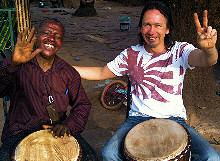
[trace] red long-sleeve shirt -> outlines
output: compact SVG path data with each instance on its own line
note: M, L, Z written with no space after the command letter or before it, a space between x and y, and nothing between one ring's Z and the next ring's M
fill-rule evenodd
M62 123L66 123L69 127L73 135L74 134L79 133L83 131L89 115L91 107L91 105L81 83L81 79L79 73L67 63L57 56L56 57L52 67L52 68L45 72L41 69L36 59L36 58L15 68L9 67L10 61L10 57L0 61L0 97L7 95L11 96L10 106L2 134L2 142L9 137L25 131L34 131L42 128L42 125L48 123L50 119L45 107L49 104L48 95L52 95L55 104L60 116ZM69 104L71 108L69 115L67 117L67 110Z

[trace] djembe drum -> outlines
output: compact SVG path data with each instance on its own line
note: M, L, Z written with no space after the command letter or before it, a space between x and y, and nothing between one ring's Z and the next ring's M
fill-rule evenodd
M27 160L28 161L75 161L80 160L81 156L81 150L80 146L75 138L71 136L70 137L65 135L63 138L54 138L51 133L47 130L41 130L31 134L26 137L20 142L16 148L15 153L15 160L18 161L23 161Z
M123 148L123 157L127 160L155 161L155 160L159 161L166 160L185 161L189 161L190 155L190 149L189 151L190 143L190 135L183 126L176 122L168 119L152 119L141 123L137 125L130 130L126 136L122 146Z

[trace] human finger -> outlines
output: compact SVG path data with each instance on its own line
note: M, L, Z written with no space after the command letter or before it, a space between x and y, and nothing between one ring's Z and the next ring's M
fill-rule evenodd
M17 43L21 43L21 32L19 32L17 38Z
M54 126L47 125L43 125L43 128L46 129L50 129Z
M43 50L41 49L39 49L39 48L35 50L31 53L33 58L39 53ZM51 127L52 129L52 126Z
M69 127L66 132L67 136L71 136L71 133Z
M31 45L35 45L34 44L36 40L36 37L38 36L34 35L31 40Z
M217 30L215 29L213 29L211 33L212 38L213 36L217 36Z
M207 29L206 36L206 38L211 38L212 27L210 25Z
M206 39L207 38L206 34L201 34L200 36L199 34L199 39L202 40Z
M27 39L28 42L32 42L33 38L34 40L34 35L35 27L33 26L29 35Z
M60 134L61 134L61 138L63 138L66 133L67 136L71 136L70 130L68 126L64 125L63 124L63 128Z
M59 124L57 125L52 128L54 138L55 136L56 138L61 136L62 126L60 126Z
M213 29L211 33L211 39L215 44L217 40L217 30L215 29Z
M20 41L25 41L28 33L28 28L25 28L22 33L22 40Z
M208 20L207 16L208 12L207 10L204 10L203 15L203 27L207 28L208 26Z
M201 33L202 31L201 25L199 20L198 17L197 13L194 13L194 20L196 28L198 33Z
M60 137L63 138L65 134L67 131L68 130L64 127L60 132Z

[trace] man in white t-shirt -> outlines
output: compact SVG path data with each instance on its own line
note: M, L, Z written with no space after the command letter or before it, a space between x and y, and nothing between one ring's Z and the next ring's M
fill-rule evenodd
M193 68L188 63L188 56L195 47L190 44L183 42L175 42L173 46L169 49L161 53L156 54L152 54L146 51L144 47L139 45L129 48L125 50L118 56L112 61L107 64L107 66L115 75L119 76L128 75L131 82L132 87L131 91L133 100L129 114L129 116L152 116L158 118L179 117L186 118L186 113L182 98L182 91L184 76L185 72L187 68Z
M103 148L101 155L102 159L108 161L110 160L117 161L123 160L121 153L121 144L127 133L137 124L150 119L161 118L171 119L181 124L188 130L191 135L192 142L191 147L192 160L220 160L218 152L212 147L210 143L206 140L197 132L188 125L186 123L186 112L182 98L182 92L184 76L187 68L192 69L196 66L209 66L213 65L217 62L218 54L215 46L217 39L217 31L210 26L208 26L207 11L204 11L203 16L203 28L200 24L197 13L194 14L194 19L198 35L198 42L200 49L195 48L194 46L186 42L172 42L172 34L173 24L170 10L164 2L150 1L143 9L140 17L139 26L141 30L140 35L140 41L138 45L130 47L122 52L112 61L102 68L100 67L76 67L82 78L92 80L100 80L112 78L119 76L127 75L131 82L132 103L128 118L125 121L122 125L106 143Z

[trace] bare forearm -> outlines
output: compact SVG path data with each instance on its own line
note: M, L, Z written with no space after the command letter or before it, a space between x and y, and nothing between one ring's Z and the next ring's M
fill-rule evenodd
M73 66L79 73L81 77L81 78L89 80L99 80L101 69L101 67L85 67Z
M218 53L216 48L214 47L215 48L203 49L204 50L197 49L192 51L189 56L188 60L190 65L195 66L211 66L215 64L216 64L218 57Z
M203 55L203 60L204 66L211 66L217 63L218 57L218 53L216 47L212 48L206 49L203 49L204 55L203 53L204 57Z
M79 73L81 77L81 78L89 80L102 80L116 77L108 68L107 66L103 67L85 67L73 66Z

